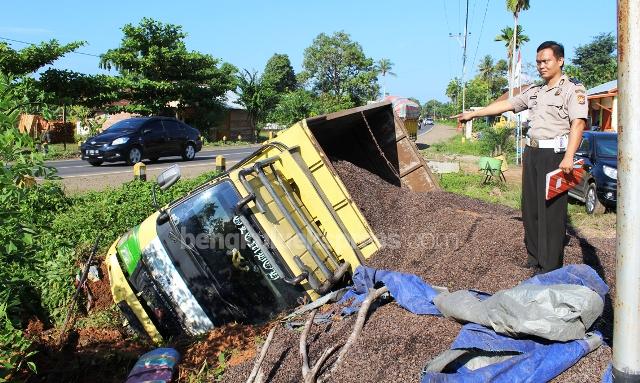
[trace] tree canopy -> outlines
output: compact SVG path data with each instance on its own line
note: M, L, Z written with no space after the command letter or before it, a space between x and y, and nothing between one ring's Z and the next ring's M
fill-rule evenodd
M0 42L0 72L18 77L26 75L35 72L44 66L49 65L66 54L74 51L86 43L82 41L77 41L62 45L56 40L51 40L47 42L42 42L37 45L31 45L17 51L12 48L5 42Z
M284 54L279 54L275 53L267 62L262 77L262 81L264 86L278 93L283 93L297 89L297 80L288 55Z
M595 36L591 42L587 44L579 46L575 49L575 54L571 65L565 65L565 72L569 75L578 79L584 83L585 87L590 88L617 78L616 39L611 33L605 33Z
M303 63L304 71L302 75L303 80L308 80L313 90L321 95L329 95L339 98L348 97L357 104L362 104L369 100L375 99L378 93L377 72L372 59L366 56L360 44L351 40L350 36L342 30L330 36L323 32L315 38L311 46L305 49Z
M117 69L120 74L122 96L133 103L133 108L149 113L160 114L168 111L170 102L177 102L177 109L188 107L215 107L226 91L234 88L236 79L234 75L237 71L235 67L208 54L187 50L184 40L187 34L183 32L181 26L163 23L149 18L143 18L137 26L128 23L122 29L124 35L119 48L109 50L101 56L100 67L107 69Z

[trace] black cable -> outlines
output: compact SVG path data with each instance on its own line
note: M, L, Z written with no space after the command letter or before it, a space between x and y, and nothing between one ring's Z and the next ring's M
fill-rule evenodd
M4 37L0 37L0 40L2 40L20 43L28 45L34 45L34 46L38 45L38 44L9 38ZM67 52L70 53L89 56L100 58L101 58L101 56L88 53L72 51L73 52Z

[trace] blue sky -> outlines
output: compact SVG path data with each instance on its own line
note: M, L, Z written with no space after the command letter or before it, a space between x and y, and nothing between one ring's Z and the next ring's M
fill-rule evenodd
M460 75L462 50L457 40L448 35L464 32L465 0L379 1L332 0L316 1L253 1L233 2L185 0L175 1L112 0L108 1L56 1L7 1L0 17L0 37L31 42L38 42L54 38L63 43L82 39L88 43L78 51L98 55L119 45L122 37L121 27L127 23L137 24L142 17L150 17L167 23L180 24L188 35L186 42L189 49L211 54L240 68L261 70L273 53L288 53L296 73L301 70L303 52L318 34L344 30L362 46L366 55L375 59L388 58L393 62L396 76L387 78L387 93L417 98L422 102L432 99L447 100L444 91L449 80ZM564 44L567 59L571 59L576 46L587 43L600 32L616 32L616 2L612 0L531 0L532 8L521 13L520 21L531 41L523 47L523 61L534 63L536 46L544 40L556 40ZM507 57L502 43L492 41L502 27L513 25L513 17L505 10L505 0L469 0L468 68L466 78L472 77L482 56L490 53L495 59ZM77 54L70 54L54 63L55 67L90 73L99 73L98 58ZM11 46L18 50L26 45L12 42Z

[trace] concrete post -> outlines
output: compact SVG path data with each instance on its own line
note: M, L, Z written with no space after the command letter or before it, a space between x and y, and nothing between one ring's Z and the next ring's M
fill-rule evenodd
M222 155L217 155L215 161L216 163L215 170L219 172L225 172L226 170L226 158Z
M139 162L135 164L134 163L133 169L134 179L137 179L142 181L146 181L146 166L143 162Z
M618 174L616 293L614 304L613 367L613 377L615 382L640 382L640 205L637 200L640 193L640 152L640 109L637 105L637 101L640 97L640 73L638 69L640 64L640 3L636 0L618 0L618 135Z

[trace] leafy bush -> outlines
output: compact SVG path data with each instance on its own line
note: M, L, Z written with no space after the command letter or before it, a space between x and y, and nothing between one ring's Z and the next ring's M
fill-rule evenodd
M45 228L55 212L65 203L65 198L57 186L35 184L35 177L42 176L48 179L55 173L43 165L43 156L35 151L35 144L30 137L19 132L17 128L18 116L25 104L22 93L17 90L11 77L0 73L0 283L0 362L3 367L0 371L0 382L10 379L12 372L26 364L33 369L34 365L29 363L28 358L33 354L30 341L23 337L21 330L26 319L40 311L40 300L34 283L41 270L42 263L38 259L38 252L42 239L46 232Z
M492 155L497 155L501 154L509 147L507 144L515 129L515 123L512 121L502 120L497 122L492 126L487 128L482 131L481 141L483 141L490 150Z

